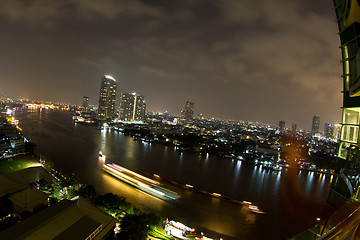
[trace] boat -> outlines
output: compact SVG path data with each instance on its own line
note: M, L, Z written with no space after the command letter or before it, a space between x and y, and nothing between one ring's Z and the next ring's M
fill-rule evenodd
M160 199L165 200L171 201L180 198L180 197L177 193L165 188L157 181L151 179L129 170L116 164L107 163L103 164L103 168L106 172L124 182L140 190Z
M265 212L261 211L258 206L254 205L249 205L249 208L251 212L261 214L265 214Z

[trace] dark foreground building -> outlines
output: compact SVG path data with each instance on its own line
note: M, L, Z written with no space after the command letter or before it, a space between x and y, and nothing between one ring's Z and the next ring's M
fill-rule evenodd
M49 207L8 228L0 233L0 239L64 239L85 239L89 240L96 239L104 239L112 233L117 220L89 203L83 198L80 197L76 200L72 201L68 200L64 200Z
M305 232L300 234L292 239L318 239L322 240L343 239L360 239L360 203L359 199L360 173L360 140L359 136L360 118L360 0L333 0L338 24L341 45L342 59L341 61L343 69L343 112L339 150L335 173L332 175L333 179L331 188L329 193L328 202L332 209L338 209L330 216L324 216L323 219L319 218L317 224L312 228Z
M359 149L360 145L359 131L360 121L360 57L360 16L359 1L355 0L334 0L335 9L339 28L339 32L341 44L340 48L342 52L343 82L343 112L341 138L340 139L341 143L339 151L339 157L347 161L347 168L353 168L349 162L354 162L360 159Z

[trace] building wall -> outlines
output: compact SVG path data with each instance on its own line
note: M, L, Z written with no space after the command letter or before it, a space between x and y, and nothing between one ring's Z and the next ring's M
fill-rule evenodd
M115 116L116 106L116 101L117 85L116 80L111 77L111 76L106 75L102 78L101 83L101 85L99 99L98 113L101 117L108 118L112 118Z
M360 114L360 53L359 49L360 43L360 11L359 2L356 0L351 0L347 1L343 0L334 0L335 11L336 13L339 31L341 45L343 72L343 115L340 142L339 157L349 160L353 159L354 155L359 155L359 148L360 144L359 140Z
M186 121L191 121L193 120L194 108L194 102L188 101L187 101L184 108L182 112L182 119Z
M145 119L145 114L146 106L144 98L142 95L135 93L122 93L120 99L119 116L119 120L124 121L144 121Z

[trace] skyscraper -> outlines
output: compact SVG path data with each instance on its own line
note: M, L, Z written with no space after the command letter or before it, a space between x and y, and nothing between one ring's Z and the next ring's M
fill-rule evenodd
M312 133L315 134L319 132L320 121L320 117L316 115L313 117L312 124Z
M182 120L187 121L185 122L191 121L193 120L194 108L194 102L192 102L188 100L185 105L185 107L182 111L181 114L182 116Z
M294 123L292 125L292 132L295 133L297 132L297 125L298 124Z
M142 95L135 93L122 93L120 98L119 119L119 120L124 121L144 121L145 119L145 114L146 106L144 98Z
M341 131L341 124L334 124L333 133L333 139L338 141L340 139Z
M333 125L329 123L325 123L324 130L324 137L328 138L332 138L333 136L333 129L334 131Z
M280 132L284 132L285 128L285 121L280 121L279 124L279 128Z
M115 114L116 92L117 94L117 84L116 80L112 77L108 75L104 75L101 80L101 85L99 98L98 113L100 117L105 118L113 118Z
M83 96L83 98L82 107L85 109L89 108L88 107L89 97L85 96Z

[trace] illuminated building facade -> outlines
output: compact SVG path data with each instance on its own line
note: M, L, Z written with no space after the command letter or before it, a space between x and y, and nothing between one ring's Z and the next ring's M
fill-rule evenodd
M333 125L329 123L325 123L324 130L324 137L328 138L332 138L333 136L333 129L334 131Z
M339 157L348 161L347 169L358 168L359 164L360 154L359 150L360 144L359 133L360 121L360 50L360 10L359 1L355 0L334 0L334 4L337 17L341 45L343 73L343 112L341 133L340 140Z
M144 121L145 119L145 114L146 106L144 98L142 95L135 93L122 93L120 98L119 119L119 120L124 121Z
M315 134L319 132L320 121L320 117L315 115L313 118L312 123L312 133Z
M333 129L333 139L337 141L340 139L341 133L341 124L334 124Z
M83 96L82 108L83 107L85 109L87 109L89 105L88 102L89 104L89 97L85 96Z
M294 123L292 125L292 132L295 133L297 132L297 125L298 124Z
M192 121L193 120L194 108L194 102L188 101L187 101L185 105L185 107L182 111L181 114L182 116L182 120L188 122L188 121Z
M108 75L104 75L101 80L101 85L99 99L98 111L99 117L104 118L112 118L115 116L116 104L117 83L115 79L112 77Z

